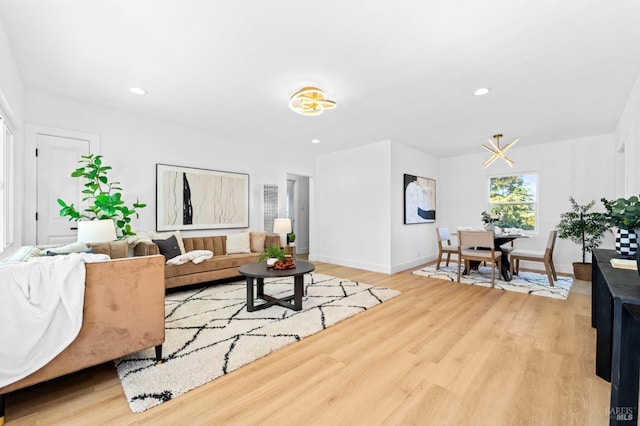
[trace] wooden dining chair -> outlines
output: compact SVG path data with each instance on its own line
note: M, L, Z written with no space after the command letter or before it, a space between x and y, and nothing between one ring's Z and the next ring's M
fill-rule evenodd
M492 287L495 287L495 277L496 265L499 275L501 270L501 254L500 250L496 250L494 246L494 233L489 231L458 231L458 264L457 281L460 282L461 270L461 263L464 261L467 273L470 273L470 261L473 260L483 262L488 262L492 267L492 277L491 279Z
M513 277L514 271L517 276L519 273L519 264L520 260L536 262L543 262L550 286L554 286L554 281L558 280L553 260L553 252L557 235L557 231L550 231L545 251L535 250L515 249L509 253L510 263L510 276Z
M458 254L458 246L451 243L451 236L449 232L448 228L436 228L437 239L438 243L438 260L436 266L436 270L440 269L440 264L441 264L443 255L446 254L446 266L449 266L450 259L452 254Z

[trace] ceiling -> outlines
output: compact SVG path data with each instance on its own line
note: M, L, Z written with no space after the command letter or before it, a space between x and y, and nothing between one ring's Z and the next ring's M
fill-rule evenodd
M496 133L503 133L505 143L519 136L521 146L613 132L640 71L640 0L548 0L526 1L500 0L367 0L325 0L321 1L277 0L34 1L0 0L0 13L26 86L87 102L206 130L221 140L249 145L266 142L283 149L306 149L311 155L389 139L441 157L481 152L479 145ZM306 85L319 86L339 106L316 117L299 116L288 108L289 95ZM492 88L487 96L473 97L474 90L482 86ZM128 89L135 86L149 91L146 96L132 95ZM314 137L322 141L316 145L309 143Z

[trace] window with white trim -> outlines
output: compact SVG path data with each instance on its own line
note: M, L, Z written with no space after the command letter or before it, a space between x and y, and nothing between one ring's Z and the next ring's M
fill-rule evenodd
M500 220L497 222L498 226L505 228L517 228L525 230L535 230L537 226L538 179L537 173L524 173L520 174L493 176L488 176L488 211L492 213L500 216Z

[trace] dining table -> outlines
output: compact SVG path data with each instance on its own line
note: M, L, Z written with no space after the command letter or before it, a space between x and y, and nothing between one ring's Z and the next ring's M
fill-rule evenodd
M517 234L501 234L499 235L494 235L494 248L501 250L501 273L505 281L510 281L510 270L509 251L501 248L503 245L511 242L516 239L523 238L529 238L529 235Z
M494 250L500 250L501 254L501 275L504 281L510 281L510 265L508 253L508 250L503 250L501 246L520 238L530 238L529 235L518 233L494 233ZM478 267L481 262L477 261L470 261L470 269L478 269ZM468 271L465 269L462 274L466 275Z

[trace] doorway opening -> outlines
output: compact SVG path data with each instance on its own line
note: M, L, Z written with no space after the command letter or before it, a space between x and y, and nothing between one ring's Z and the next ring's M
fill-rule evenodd
M310 232L309 209L310 198L309 191L309 177L295 174L287 174L286 212L286 216L291 219L292 225L292 232L295 236L296 255L309 255L309 236Z

